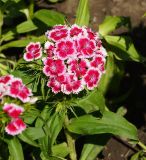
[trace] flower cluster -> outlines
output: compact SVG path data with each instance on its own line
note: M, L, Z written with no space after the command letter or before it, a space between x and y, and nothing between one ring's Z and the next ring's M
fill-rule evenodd
M31 101L30 100L30 96L32 96L32 93L30 89L29 89L25 86L20 78L16 78L11 75L6 75L8 76L4 76L0 77L0 99L2 99L2 97L7 96L14 97L12 98L17 98L23 102L23 103Z
M1 76L0 79L0 101L1 99L3 104L3 98L8 96L9 97L13 98L18 99L22 102L25 103L31 101L30 95L31 97L32 95L32 94L31 90L26 87L23 83L22 80L11 75L7 75L5 76ZM13 103L5 103L3 107L3 110L11 120L7 125L5 128L5 130L8 134L12 135L16 135L20 133L24 130L25 130L26 126L26 125L20 117L20 115L24 112L24 108Z
M52 30L45 32L48 39L44 45L44 49L45 57L42 58L44 66L43 69L43 73L48 77L48 81L47 86L51 88L54 93L62 92L66 94L77 94L86 88L92 90L97 86L102 75L105 71L104 67L105 63L106 52L102 45L101 41L99 37L99 34L94 32L90 29L86 27L80 27L75 24L70 27L63 25L58 25L54 26ZM38 42L36 43L30 43L26 48L26 52L24 55L24 60L29 61L36 59L41 56L42 52L42 48ZM30 52L32 56L34 58L30 58ZM39 47L35 47L36 44Z
M24 130L26 129L26 125L23 121L19 116L24 112L24 108L21 107L13 103L9 103L11 104L5 104L3 108L3 110L11 119L11 120L7 125L5 128L5 131L9 134L14 136L15 135L19 134Z

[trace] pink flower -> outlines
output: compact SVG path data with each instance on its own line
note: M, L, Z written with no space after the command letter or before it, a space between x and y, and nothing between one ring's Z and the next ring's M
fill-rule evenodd
M66 65L65 67L64 61L60 60L61 59L54 60L50 58L48 58L44 60L44 65L45 65L43 69L44 74L47 76L55 76L59 75L64 74L66 70Z
M64 75L60 75L62 76L59 76L51 78L50 79L47 84L47 86L52 88L52 92L56 93L55 94L61 91L61 85L65 83L66 81L66 77Z
M94 68L90 68L92 69L89 69L84 77L84 81L87 86L88 89L91 90L92 90L97 86L100 79L101 75L100 71Z
M69 65L70 67L70 71L76 74L77 77L81 77L85 75L87 71L88 67L88 65L86 61L86 60L83 59L83 60L78 61L80 60L72 60Z
M73 25L70 30L70 36L72 37L76 36L83 35L83 31L84 32L82 28L76 25Z
M47 55L47 57L51 57L50 58L54 56L54 50L55 48L53 43L48 41L45 43L44 49L45 47L45 52Z
M9 117L10 116L12 118L18 118L22 113L23 111L24 113L24 109L21 107L15 104L11 103L9 104L5 104L3 108L3 111L7 113Z
M0 79L0 83L6 84L10 83L10 82L13 78L13 76L11 75L7 75L5 76L1 76Z
M29 89L23 84L21 79L15 78L16 79L12 81L10 88L10 96L14 97L15 98L19 98L23 103L24 101L24 103L29 101L30 99L29 95L30 97L32 94L30 89Z
M48 31L46 34L48 39L50 39L54 41L57 41L68 37L68 30L66 28L60 27L58 29L57 25L52 31Z
M56 54L58 58L62 60L66 60L66 59L74 56L75 52L74 44L73 41L69 40L64 40L66 41L61 41L56 44Z
M88 38L92 40L98 40L99 38L98 34L93 32L90 28L86 28Z
M9 123L8 124L5 128L5 131L10 135L14 136L19 134L23 132L21 131L24 131L26 129L26 125L21 118L17 118L15 119L11 119L13 120Z
M41 42L32 43L32 42L28 44L26 48L26 52L24 54L24 59L27 61L31 61L36 60L40 58L41 58L42 54L42 49L40 43Z
M9 94L9 86L7 84L1 83L0 84L0 99L2 99L2 97Z
M67 82L64 84L63 84L61 89L63 93L68 94L72 94L70 93L78 94L82 89L83 91L83 86L80 79L79 81L77 78L78 77L76 77L72 75L68 75Z
M94 57L94 58L90 63L91 67L100 68L98 69L102 72L104 72L104 70L105 58L99 55L100 56Z
M88 58L93 57L95 48L96 48L95 42L94 41L87 38L80 38L78 41L78 48L79 52L83 55L82 57Z

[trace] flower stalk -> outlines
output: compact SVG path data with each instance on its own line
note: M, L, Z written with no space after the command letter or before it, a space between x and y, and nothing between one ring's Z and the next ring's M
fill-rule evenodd
M69 155L71 160L77 160L77 157L75 147L75 140L71 135L71 134L66 128L69 123L69 120L67 114L66 114L64 123L65 125L65 133L67 141L67 142L69 149Z

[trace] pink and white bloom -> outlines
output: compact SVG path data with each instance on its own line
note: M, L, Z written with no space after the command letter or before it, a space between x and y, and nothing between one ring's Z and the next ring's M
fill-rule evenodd
M61 40L68 37L68 29L61 27L58 28L57 25L53 30L46 32L46 34L47 38L51 40L56 42L57 41Z
M66 60L67 59L75 56L75 50L73 41L69 40L65 40L58 42L56 45L56 54L58 58L62 60Z
M104 68L105 62L105 58L103 56L97 55L99 56L95 57L94 58L90 63L91 67L97 68L102 72L106 71L105 70Z
M24 112L24 108L21 107L13 103L9 103L11 104L5 104L3 108L3 111L8 114L9 117L13 118L17 118Z
M63 84L61 89L63 93L67 94L71 94L72 93L77 94L82 90L85 88L83 86L80 79L79 81L76 76L69 74L71 75L69 75L66 77L67 79L66 83Z
M70 30L69 31L70 37L78 37L83 35L84 34L84 30L80 27L78 25L74 24L75 25L72 25Z
M96 87L97 87L99 81L101 76L101 73L98 69L92 68L90 69L89 69L83 79L85 84L86 84L88 89L91 90L92 90Z
M88 65L87 60L83 59L79 60L72 60L69 64L69 69L73 74L74 72L77 77L81 77L85 75L88 69Z
M47 57L51 57L50 58L54 56L54 50L55 48L54 43L47 41L44 46L45 51L44 49L44 51L47 55Z
M42 57L42 50L40 42L37 42L35 43L32 42L30 43L26 46L26 52L24 54L24 56L23 56L26 61L31 61L36 60Z
M30 89L29 89L23 84L21 79L16 78L11 82L10 91L10 96L15 98L19 98L23 103L24 101L24 103L29 101L30 100L30 96L32 96L32 93Z
M89 58L93 57L95 49L96 49L96 45L94 41L87 38L80 38L78 41L78 50L82 55L83 58Z
M50 78L50 79L47 84L47 86L52 88L52 92L56 93L55 94L61 91L61 89L62 85L66 83L66 79L65 75L61 75L59 76Z
M43 69L44 74L47 76L52 76L50 77L60 75L64 74L66 70L66 65L65 67L64 61L63 61L59 59L56 60L49 58L45 59L44 60L44 65L45 65Z
M7 75L5 76L1 76L0 79L0 83L7 84L9 84L13 78L13 76L11 75Z
M8 134L13 136L17 135L21 133L26 129L26 125L21 118L15 118L17 119L12 119L10 123L9 122L5 128L5 130L7 133Z

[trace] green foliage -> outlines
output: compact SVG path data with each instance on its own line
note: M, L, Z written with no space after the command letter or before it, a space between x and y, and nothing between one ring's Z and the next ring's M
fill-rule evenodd
M24 160L23 152L21 144L17 138L15 137L13 138L12 139L8 141L8 146L10 154L9 159L10 160Z
M94 117L91 115L87 115L76 118L78 119L73 119L71 123L70 123L68 127L69 131L74 133L86 135L86 134L90 135L97 134L106 133L110 133L121 136L121 137L126 138L137 141L138 139L137 135L137 131L135 127L124 118L122 116L118 115L115 113L107 111L106 111L102 114L104 115L100 118Z
M89 16L90 18L89 13L89 6L88 2L89 4L88 0L80 0L79 3L76 15L76 19L75 23L81 26L85 25L88 26L89 22Z
M99 25L99 33L103 36L104 36L112 32L113 31L117 30L115 29L122 27L120 26L125 26L129 28L131 28L131 26L130 19L126 17L114 16L107 16L103 22L103 23Z
M44 23L48 26L53 26L57 24L64 24L65 21L64 20L65 17L60 13L59 13L55 11L43 9L38 11L34 14L34 17L38 19Z
M99 27L99 32L103 40L103 44L107 50L108 53L106 67L106 72L103 76L97 89L91 91L83 92L77 96L72 95L68 96L58 94L54 96L46 86L48 79L45 79L43 74L39 70L43 68L41 59L30 64L20 59L17 64L11 60L8 60L4 53L9 49L13 47L25 47L30 42L40 42L42 43L47 40L41 32L48 27L52 27L57 24L65 24L65 17L64 15L53 10L42 9L35 11L35 1L32 0L27 3L22 0L0 0L0 42L1 46L0 51L0 75L5 75L9 73L22 78L25 84L32 89L34 95L38 97L37 103L25 106L26 112L22 117L25 123L27 123L28 127L22 134L7 141L10 154L9 160L24 160L23 152L20 140L34 147L31 152L31 153L36 156L34 151L39 150L40 157L36 159L49 160L61 160L69 157L73 160L71 155L77 153L73 153L75 149L75 142L79 135L84 136L86 135L87 141L83 144L83 148L81 152L80 160L92 160L96 158L108 141L111 135L116 135L128 140L132 140L136 143L138 142L137 131L134 125L133 125L120 115L126 112L122 112L114 113L108 110L109 101L104 97L109 91L113 94L119 94L120 83L125 73L124 66L125 61L145 62L145 58L139 54L130 38L126 36L116 36L110 35L114 30L123 26L130 29L130 22L129 18L114 16L108 16ZM75 23L81 26L85 25L89 25L89 0L80 0L77 11ZM140 160L146 159L141 151L132 156L131 160L135 160L141 158ZM22 22L18 22L14 25L5 24L7 21L12 22L16 17L22 18ZM77 117L76 113L82 114L80 110L84 110L84 116ZM58 0L48 0L54 3ZM126 94L122 97L127 97L130 93ZM65 119L68 118L67 125ZM67 137L68 135L70 139L70 142Z
M116 57L118 57L118 59L127 61L130 60L138 62L144 62L145 60L145 58L140 55L136 50L130 38L123 36L104 36L104 38L108 44L109 49L115 53Z
M99 110L102 112L104 112L105 108L105 100L101 92L100 91L95 89L95 90L91 92L86 96L82 98L77 100L76 103L76 104L82 108L82 109L86 111L86 113L88 113Z

